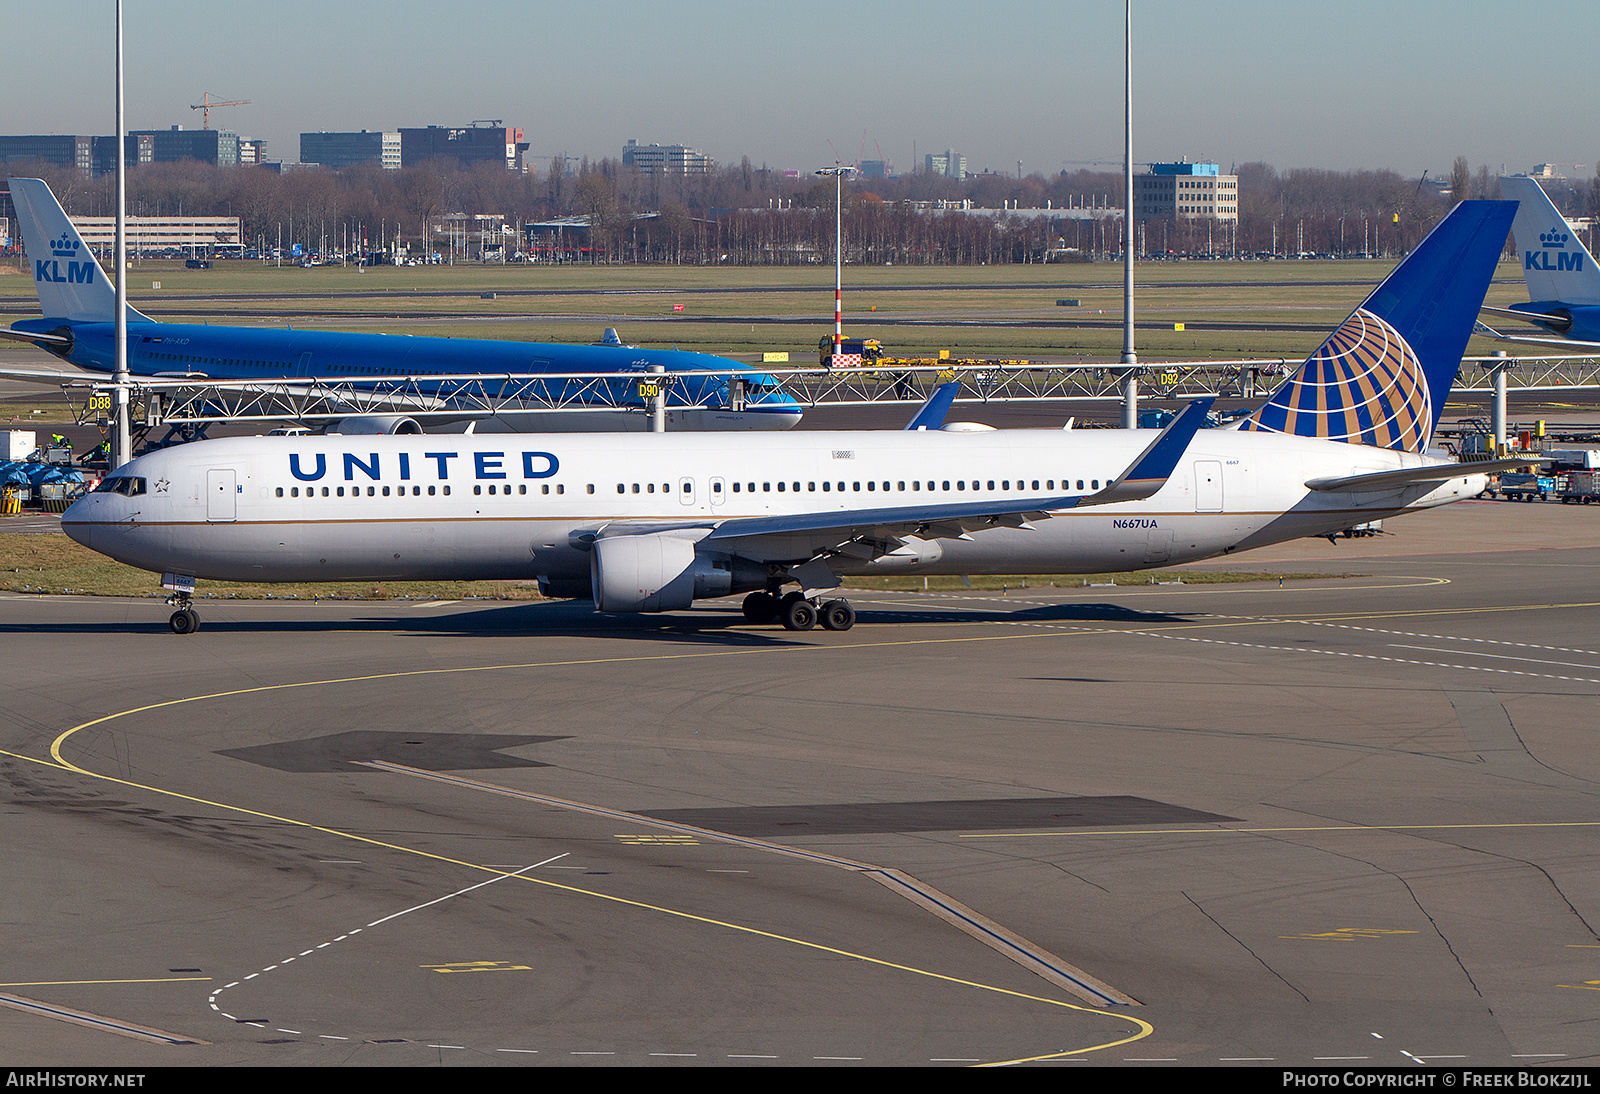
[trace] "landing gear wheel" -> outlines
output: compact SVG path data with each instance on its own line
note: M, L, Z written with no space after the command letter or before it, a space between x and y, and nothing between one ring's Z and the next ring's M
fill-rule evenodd
M779 612L779 618L786 629L793 631L807 631L813 628L818 620L818 612L815 606L799 594L792 594L785 598Z
M743 614L747 621L759 624L770 623L777 617L779 610L779 601L777 597L767 592L753 592L745 598L742 607Z
M833 631L846 631L852 628L856 620L856 611L846 600L838 599L826 603L821 607L820 620L825 629Z
M169 621L170 628L175 634L182 635L189 634L199 629L200 621L197 613L190 609L182 609L173 613Z

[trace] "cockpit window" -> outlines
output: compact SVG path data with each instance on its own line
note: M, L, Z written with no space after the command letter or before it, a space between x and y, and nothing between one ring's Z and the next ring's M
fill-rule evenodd
M125 476L116 476L103 479L95 488L95 493L112 492L131 497L144 495L146 491L146 481L143 477Z

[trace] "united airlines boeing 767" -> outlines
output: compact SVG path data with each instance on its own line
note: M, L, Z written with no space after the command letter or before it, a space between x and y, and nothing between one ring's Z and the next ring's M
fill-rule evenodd
M166 574L176 593L172 629L185 634L198 624L187 596L195 578L255 581L535 578L549 596L590 597L602 612L656 612L688 608L695 600L745 593L744 615L794 628L849 628L856 613L833 593L850 574L1090 573L1172 565L1334 531L1476 495L1500 462L1465 467L1426 453L1515 209L1511 203L1468 202L1458 206L1258 411L1235 429L1200 429L1206 406L1193 404L1163 431L1030 430L515 436L256 438L200 442L146 455L127 464L63 514L63 528L76 540L123 562Z

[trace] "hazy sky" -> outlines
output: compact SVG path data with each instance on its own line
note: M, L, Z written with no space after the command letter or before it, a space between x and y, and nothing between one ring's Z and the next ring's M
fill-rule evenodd
M884 157L904 171L925 153L954 147L975 171L1048 171L1121 158L1122 0L947 2L943 0L720 0L571 2L295 0L242 4L218 0L125 0L129 128L199 127L201 93L254 103L213 113L213 126L268 139L268 159L297 159L301 130L385 129L496 118L523 129L541 171L552 155L618 156L624 140L688 144L719 160L808 170L843 159ZM1600 155L1600 108L1588 55L1600 29L1600 4L1592 0L1325 0L1135 0L1135 160L1178 159L1333 168L1391 167L1408 174L1446 174L1455 157L1518 173L1541 161L1592 166ZM114 129L112 0L19 0L7 6L8 61L0 70L0 133L108 133Z

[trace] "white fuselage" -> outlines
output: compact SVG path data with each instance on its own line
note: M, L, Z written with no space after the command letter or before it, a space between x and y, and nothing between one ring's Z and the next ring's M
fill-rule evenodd
M1162 489L1142 502L1078 507L1040 506L1039 500L1091 495L1117 477L1154 437L1154 431L1009 430L984 432L817 432L723 436L687 433L239 438L189 444L139 457L116 474L142 480L142 493L96 492L72 505L62 527L78 542L133 566L209 579L267 582L402 579L533 579L561 583L588 578L590 542L607 528L711 527L734 518L880 510L1017 500L1019 512L1051 508L1052 518L956 535L913 537L879 557L829 556L838 573L1016 574L1109 572L1177 564L1346 528L1360 522L1473 496L1485 486L1483 475L1358 493L1314 492L1306 481L1438 462L1414 454L1268 433L1201 430ZM838 544L821 533L770 534L738 545L732 553L769 566L796 565Z

